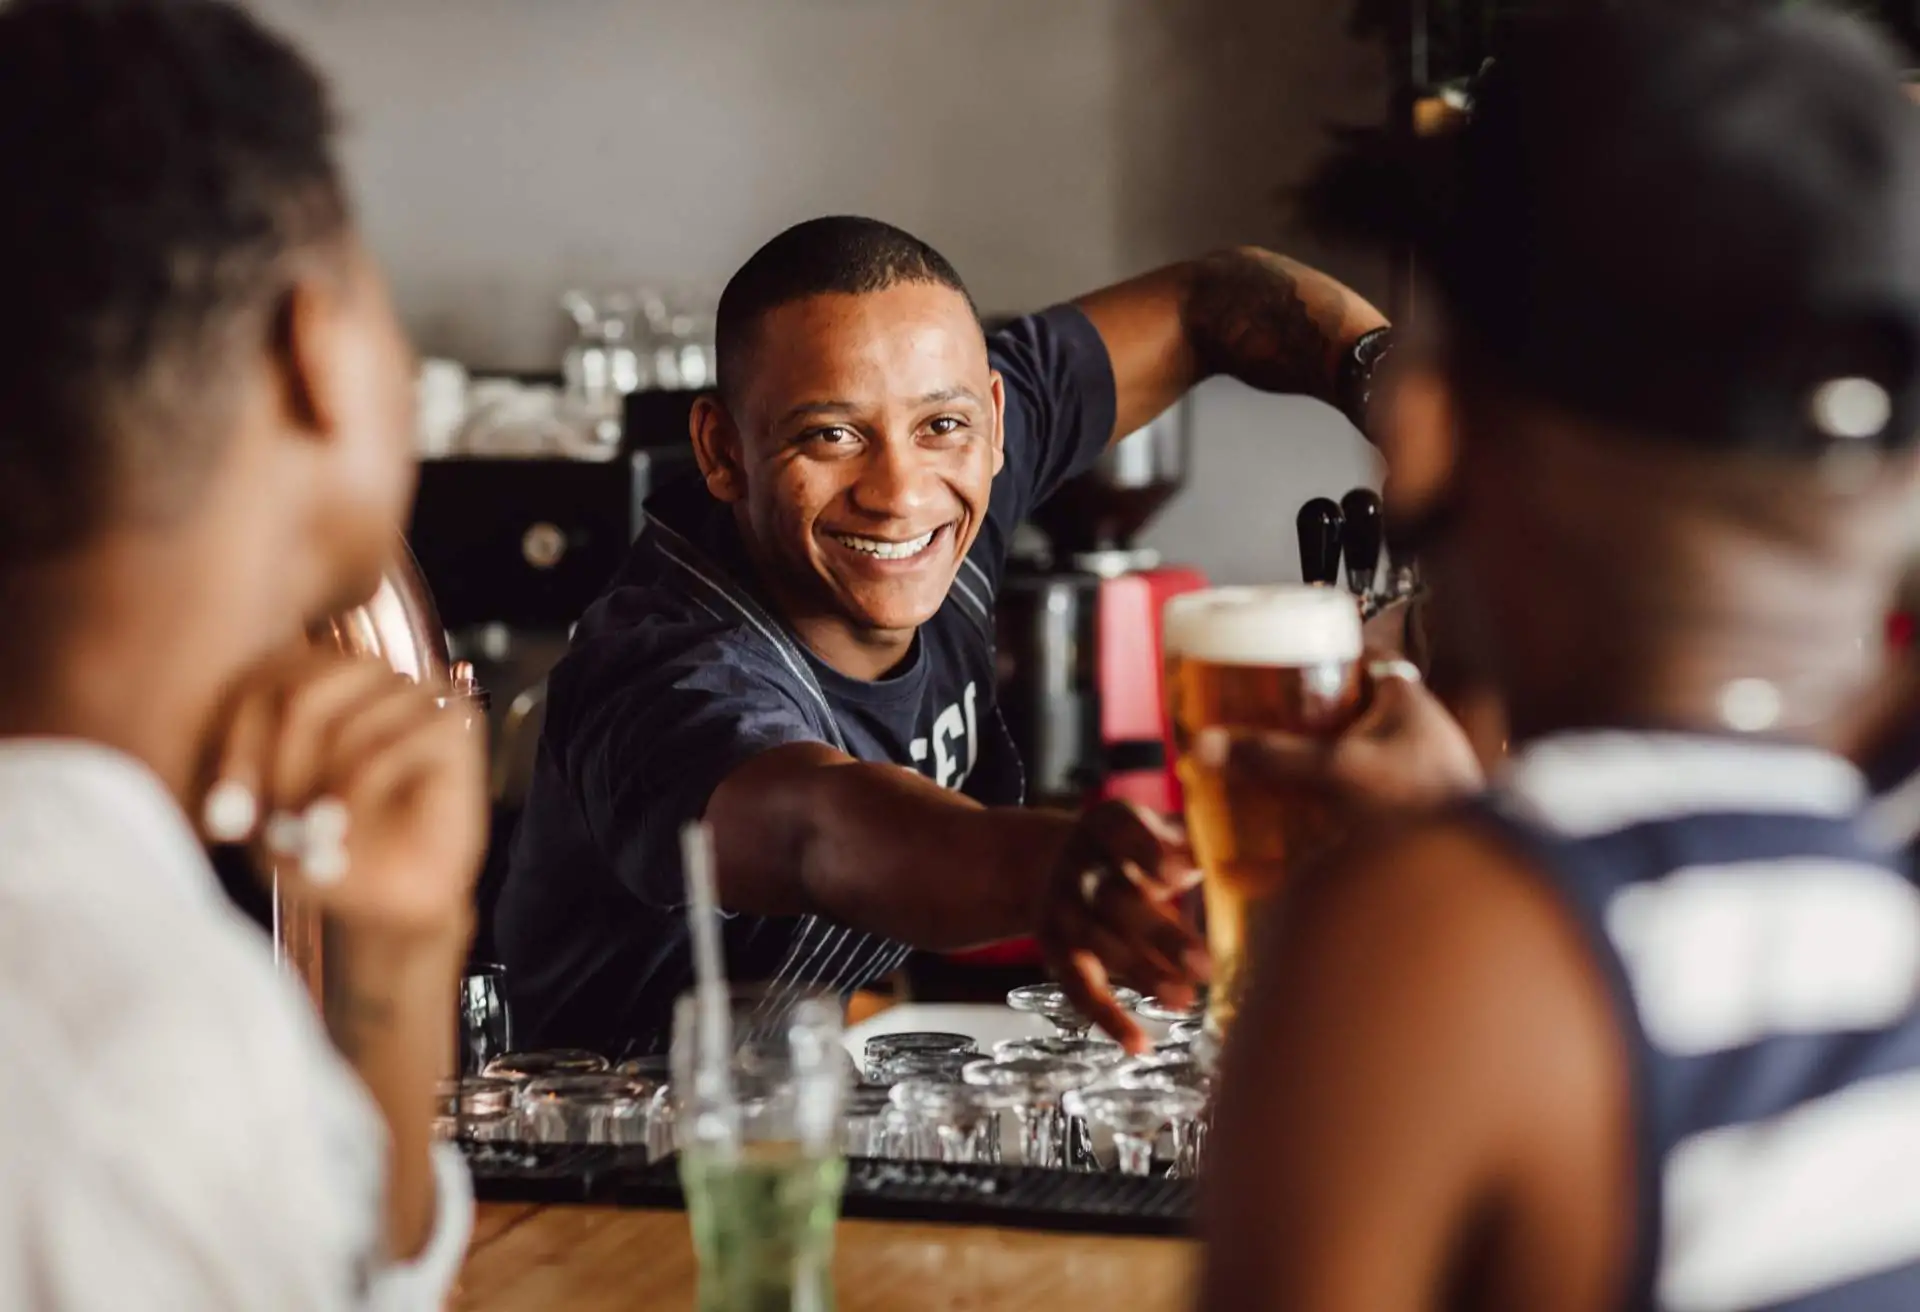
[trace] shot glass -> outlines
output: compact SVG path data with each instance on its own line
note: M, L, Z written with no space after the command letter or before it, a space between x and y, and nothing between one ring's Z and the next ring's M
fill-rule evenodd
M648 1147L650 1110L657 1085L642 1078L602 1073L553 1076L530 1080L520 1086L519 1103L528 1138L534 1142L607 1145L621 1147Z
M511 1081L474 1076L462 1076L441 1080L436 1088L437 1106L433 1129L434 1138L444 1141L462 1140L479 1143L511 1142L519 1137L520 1125L515 1099L516 1087Z
M919 1131L931 1139L937 1159L948 1163L971 1164L993 1160L992 1146L997 1138L998 1120L993 1101L981 1088L936 1077L911 1077L893 1086L889 1095L893 1105L913 1121Z

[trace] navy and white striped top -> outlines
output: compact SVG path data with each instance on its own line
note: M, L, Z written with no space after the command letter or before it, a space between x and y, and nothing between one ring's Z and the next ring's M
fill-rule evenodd
M1678 1312L1910 1312L1920 1308L1920 898L1906 854L1868 831L1866 780L1842 758L1812 748L1706 736L1606 732L1559 735L1525 747L1489 803L1493 816L1531 851L1586 930L1609 980L1634 1063L1641 1230L1629 1308Z

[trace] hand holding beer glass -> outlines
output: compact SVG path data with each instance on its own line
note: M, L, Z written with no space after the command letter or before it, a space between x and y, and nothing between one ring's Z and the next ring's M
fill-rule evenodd
M1278 732L1331 743L1360 715L1363 699L1361 618L1355 601L1345 590L1306 586L1213 589L1179 596L1168 603L1163 626L1167 695L1190 841L1201 868L1213 978L1206 1024L1219 1035L1230 1026L1244 983L1247 928L1253 912L1282 889L1290 873L1329 848L1340 838L1338 822L1318 790L1248 777L1203 760L1194 750L1195 739L1207 729L1239 733Z

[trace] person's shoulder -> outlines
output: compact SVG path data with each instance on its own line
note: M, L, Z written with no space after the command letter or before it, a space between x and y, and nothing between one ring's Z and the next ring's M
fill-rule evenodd
M1530 858L1475 808L1464 807L1387 826L1361 837L1325 865L1315 869L1302 880L1297 906L1301 916L1326 917L1383 916L1397 921L1412 918L1431 928L1474 938L1494 938L1527 922L1537 926L1560 917L1559 901Z
M1608 1024L1614 997L1581 917L1538 864L1477 809L1463 809L1390 828L1353 844L1342 856L1305 876L1268 930L1274 938L1275 987L1299 997L1318 997L1331 989L1343 994L1340 1010L1360 1026L1377 1026L1380 1043L1399 1043L1415 1034L1467 1047L1501 1047L1518 1032L1585 1060Z

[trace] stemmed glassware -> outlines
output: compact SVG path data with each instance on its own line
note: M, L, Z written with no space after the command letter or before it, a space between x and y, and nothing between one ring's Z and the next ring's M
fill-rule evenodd
M1007 1004L1016 1011L1038 1015L1050 1022L1062 1038L1085 1038L1092 1026L1091 1020L1080 1013L1063 989L1054 984L1039 984L1016 988L1007 995ZM1117 987L1112 991L1116 1000L1122 1007L1131 1009L1141 1001L1141 995L1135 990Z
M1212 1092L1213 1074L1189 1053L1158 1054L1131 1060L1115 1071L1113 1082L1119 1086L1158 1089L1189 1089L1201 1096L1201 1110L1195 1114L1173 1117L1170 1122L1174 1159L1170 1176L1188 1178L1197 1177L1204 1149L1207 1126L1206 1111Z
M994 1046L995 1058L1040 1057L1064 1058L1083 1061L1102 1069L1120 1064L1126 1057L1126 1052L1117 1042L1101 1037L1069 1038L1054 1036L1002 1040Z
M1100 1073L1091 1063L1065 1058L1029 1055L1001 1060L978 1060L965 1067L963 1081L984 1091L991 1107L1012 1109L1019 1127L1024 1165L1057 1168L1060 1164L1059 1107L1063 1094L1091 1083Z
M1169 1083L1162 1087L1111 1082L1068 1092L1063 1103L1068 1112L1088 1120L1089 1124L1112 1130L1121 1173L1142 1176L1151 1174L1153 1144L1160 1131L1172 1122L1192 1119L1203 1107L1206 1099L1198 1090Z
M1156 997L1148 997L1141 1000L1133 1009L1140 1016L1149 1020L1172 1025L1187 1023L1197 1024L1203 1020L1205 1013L1205 995L1197 995L1193 1005L1185 1007L1172 1007Z

